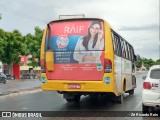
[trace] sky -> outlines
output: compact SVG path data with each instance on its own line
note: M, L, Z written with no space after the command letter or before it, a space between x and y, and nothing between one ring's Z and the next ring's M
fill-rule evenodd
M160 5L159 0L0 0L0 13L2 17L0 21L0 28L1 28L7 31L11 31L17 28L24 36L28 33L34 34L34 30L35 26L39 26L42 29L44 29L47 23L53 20L59 19L59 15L67 15L84 14L86 18L89 17L97 18L101 18L109 22L113 29L129 42L134 48L136 54L146 58L150 58L154 60L160 59L160 20Z

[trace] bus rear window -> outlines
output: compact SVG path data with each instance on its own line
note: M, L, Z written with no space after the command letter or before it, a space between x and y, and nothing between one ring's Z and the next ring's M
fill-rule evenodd
M84 50L93 51L100 51L104 50L104 28L103 21L101 20L66 20L68 21L63 21L53 22L49 24L50 28L50 32L47 33L51 34L47 36L46 39L46 50L49 49L50 49L55 52L64 51L86 51ZM50 38L50 40L48 43L48 38ZM48 44L49 42L49 46Z

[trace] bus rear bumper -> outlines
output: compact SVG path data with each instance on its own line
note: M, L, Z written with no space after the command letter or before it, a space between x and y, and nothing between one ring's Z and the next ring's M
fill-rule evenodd
M62 92L60 91L73 92L114 92L113 85L113 84L106 85L103 81L68 81L64 80L66 81L59 80L61 81L51 80L47 80L46 83L43 84L42 82L41 89L44 90L49 90L58 91Z

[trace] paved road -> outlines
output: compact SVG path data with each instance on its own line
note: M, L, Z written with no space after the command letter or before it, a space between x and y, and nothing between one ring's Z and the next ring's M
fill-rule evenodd
M119 104L109 101L107 97L99 97L97 101L93 101L89 96L82 96L80 103L68 103L64 100L62 95L57 93L58 92L49 91L45 92L40 90L36 90L31 92L28 92L23 94L19 94L11 95L3 97L0 97L0 111L96 111L141 111L141 95L142 85L143 79L142 81L142 76L146 75L146 72L142 73L137 75L137 87L133 96L130 96L127 94L124 95L124 102L123 104ZM108 117L110 118L104 117L95 117L94 120L108 119L115 120L115 119L120 120L131 120L129 119L135 120L133 119L140 120L147 120L152 119L159 120L156 118L141 118L143 117L134 118L122 117L116 118ZM81 118L77 117L76 120L82 119L85 120L92 119L91 117ZM58 117L54 119L65 119L74 120L74 118L60 118ZM50 118L45 118L48 119Z
M0 83L0 96L2 96L7 95L12 93L16 93L27 90L31 90L35 89L40 88L41 83L39 79L22 79L20 80L7 80L6 84Z

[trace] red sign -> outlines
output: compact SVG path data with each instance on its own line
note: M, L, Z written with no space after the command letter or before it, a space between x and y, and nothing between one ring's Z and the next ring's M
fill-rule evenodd
M27 60L27 56L20 56L21 60L20 62L24 64L26 64Z

